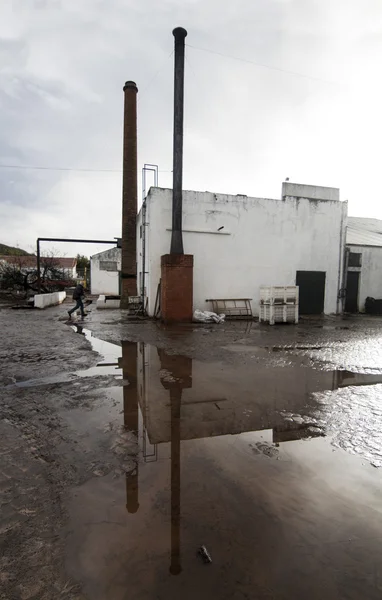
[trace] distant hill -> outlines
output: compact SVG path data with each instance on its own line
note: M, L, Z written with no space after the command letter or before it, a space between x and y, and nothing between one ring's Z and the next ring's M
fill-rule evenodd
M0 255L15 256L22 256L31 255L28 252L19 248L13 247L3 244L0 243Z

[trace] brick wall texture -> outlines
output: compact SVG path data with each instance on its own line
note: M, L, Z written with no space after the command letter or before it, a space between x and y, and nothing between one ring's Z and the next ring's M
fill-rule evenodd
M122 279L121 284L121 307L127 308L127 301L128 297L137 295L136 237L137 195L137 88L134 82L127 82L124 87L124 121L123 144L123 178L122 201L122 254L121 275Z

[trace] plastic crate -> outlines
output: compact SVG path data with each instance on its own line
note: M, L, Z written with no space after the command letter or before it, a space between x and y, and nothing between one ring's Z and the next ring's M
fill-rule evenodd
M299 305L299 286L260 286L260 304L281 304Z
M282 305L270 304L260 304L259 322L269 322L270 325L274 325L276 323L292 323L297 324L298 322L299 314L298 305L286 304Z

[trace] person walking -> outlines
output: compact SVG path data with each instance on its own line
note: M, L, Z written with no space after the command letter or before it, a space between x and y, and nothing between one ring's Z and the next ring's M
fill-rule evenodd
M85 314L84 310L83 299L85 296L85 292L84 288L82 284L78 284L75 288L73 292L73 298L76 302L76 304L72 309L68 311L69 319L70 321L72 313L76 311L79 308L81 312L81 318L84 319L86 315Z

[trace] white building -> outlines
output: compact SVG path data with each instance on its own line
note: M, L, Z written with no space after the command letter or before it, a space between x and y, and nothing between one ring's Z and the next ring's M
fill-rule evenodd
M250 298L254 316L258 314L260 285L300 285L300 313L305 314L336 313L342 311L338 293L343 286L343 265L347 216L347 203L339 201L339 189L301 185L284 182L281 199L268 199L190 191L183 191L183 231L184 253L194 255L194 309L208 310L212 307L205 299L229 299ZM138 291L144 289L148 314L153 315L161 273L161 255L169 253L170 247L172 212L172 189L151 188L137 218L137 237Z
M95 295L119 295L120 291L121 252L121 248L114 248L98 253L90 257L91 279L91 293Z
M367 297L372 297L376 299L382 299L382 221L377 219L349 217L346 237L348 254L347 259L347 273L345 310L349 312L365 311L365 301Z

